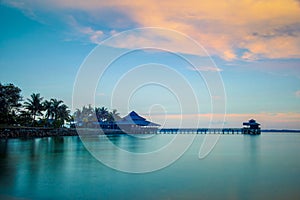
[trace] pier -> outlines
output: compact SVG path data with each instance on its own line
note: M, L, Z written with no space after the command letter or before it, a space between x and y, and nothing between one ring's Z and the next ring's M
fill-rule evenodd
M158 134L245 134L241 128L197 128L199 129L195 128L164 128L157 131Z
M254 119L250 119L248 122L244 122L243 124L243 128L164 128L157 131L158 134L228 134L242 134L257 135L261 134L260 124L255 121Z
M247 122L243 122L243 127L237 128L177 128L159 128L161 125L147 120L143 117L138 114L134 111L131 111L128 115L115 122L94 122L92 123L99 126L94 126L90 127L90 126L85 127L83 122L79 124L75 127L88 128L96 128L100 127L103 130L104 134L225 134L241 134L258 135L261 133L260 124L253 119L251 119Z

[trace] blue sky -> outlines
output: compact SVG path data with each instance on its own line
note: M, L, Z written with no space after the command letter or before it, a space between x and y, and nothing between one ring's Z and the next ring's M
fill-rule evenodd
M2 1L0 9L1 23L0 51L1 83L13 83L21 88L23 97L27 98L32 92L37 92L46 98L60 98L71 108L73 88L77 75L84 60L100 42L118 33L132 29L152 26L170 29L186 34L202 45L209 53L216 65L207 61L208 57L193 54L185 44L177 47L186 58L197 60L204 65L194 70L187 63L174 54L160 51L138 51L132 52L113 63L100 80L95 95L96 105L112 108L112 90L119 87L115 106L123 116L132 109L149 118L168 127L178 125L181 116L184 116L183 126L188 127L193 125L190 121L200 117L202 126L206 126L211 115L211 97L203 79L198 73L217 73L221 75L226 93L226 115L225 126L239 127L242 122L253 117L263 124L263 128L283 128L300 129L300 5L298 1L273 1L273 3L252 1L241 1L228 3L211 1L199 4L193 1L188 5L182 6L180 2L166 3L160 6L158 2L144 1L135 6L129 1L120 2L90 1L83 2L71 1L56 1L42 2L29 0L27 1ZM139 65L147 65L144 71L133 73L136 79L145 80L153 75L167 81L173 69L188 82L199 100L196 111L192 100L185 100L181 102L187 109L182 113L174 95L168 89L155 84L142 87L133 93L130 99L122 98L125 88L131 84L129 81L122 83L122 77ZM118 46L106 46L106 52L117 52L124 46L134 49L134 43L146 42L138 38L124 42ZM182 85L171 77L169 81L174 89L185 90ZM248 8L244 13L237 11L233 17L230 11L238 8ZM217 117L215 124L222 123L222 113L215 113ZM156 67L167 70L154 71ZM160 39L156 38L157 41L168 42ZM118 86L118 81L123 84Z

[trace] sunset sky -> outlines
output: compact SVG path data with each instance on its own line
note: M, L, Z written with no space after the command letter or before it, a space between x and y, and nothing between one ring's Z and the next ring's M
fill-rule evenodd
M158 27L178 32L192 38L206 50L208 55L197 55L187 44L178 42L178 38L169 35L167 40L161 37L151 38L163 46L171 44L176 53L181 53L192 59L202 59L209 55L213 60L211 65L206 63L192 68L168 53L159 51L143 51L126 57L115 63L102 81L104 85L98 88L95 95L97 105L111 107L111 92L121 76L138 65L148 64L152 70L156 67L149 62L166 65L187 79L197 96L201 100L200 111L193 111L192 107L187 108L187 112L179 113L180 109L172 95L165 88L150 86L135 92L130 99L124 99L128 107L116 107L123 116L133 109L148 118L149 112L153 121L170 126L176 126L181 116L190 121L198 117L204 122L208 122L211 115L209 107L211 97L202 79L195 77L194 73L218 73L223 81L226 97L226 112L225 127L240 127L242 122L254 118L261 123L263 128L300 129L300 0L255 0L203 1L199 0L191 1L162 1L150 0L132 1L126 0L114 1L88 0L84 1L68 0L58 0L44 1L32 0L16 1L2 0L0 10L1 35L0 40L0 83L13 83L22 89L22 95L25 99L33 92L37 92L46 98L60 98L71 108L74 83L79 70L85 58L98 44L114 35L137 28L150 27ZM135 49L136 45L149 45L149 41L143 39L143 34L138 37L126 38L116 45L107 45L107 52L116 52L122 48ZM147 70L137 72L136 77L142 78ZM193 125L187 122L182 125L187 128ZM215 113L217 117L223 113ZM167 70L164 76L169 76ZM181 104L190 104L185 101ZM119 96L118 101L123 99Z

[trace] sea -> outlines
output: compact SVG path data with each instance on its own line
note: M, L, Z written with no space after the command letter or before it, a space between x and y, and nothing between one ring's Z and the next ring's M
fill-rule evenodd
M300 199L300 133L264 132L260 135L245 135L237 134L221 135L209 153L203 157L199 157L199 153L203 144L209 136L188 134L181 136L164 134L146 135L125 135L96 136L88 139L83 137L73 136L26 139L16 139L0 140L0 199L279 199ZM187 145L186 148L182 148L182 144Z

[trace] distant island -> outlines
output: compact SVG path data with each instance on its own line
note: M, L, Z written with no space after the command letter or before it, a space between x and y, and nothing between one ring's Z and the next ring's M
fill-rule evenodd
M262 132L279 132L294 133L300 133L300 130L296 130L282 129L263 129Z

